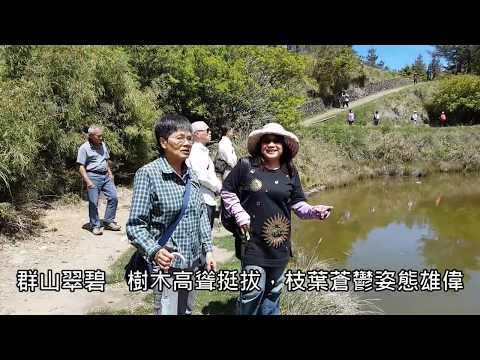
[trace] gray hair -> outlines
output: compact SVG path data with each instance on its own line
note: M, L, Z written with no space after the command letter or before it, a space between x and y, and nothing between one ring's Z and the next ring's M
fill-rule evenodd
M88 136L94 135L95 131L95 130L100 129L101 129L101 127L97 125L91 125L88 129Z

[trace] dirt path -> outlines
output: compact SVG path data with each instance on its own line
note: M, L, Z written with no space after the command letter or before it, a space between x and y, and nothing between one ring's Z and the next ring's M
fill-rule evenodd
M98 269L108 272L109 268L130 246L125 233L125 224L128 217L131 191L125 188L118 187L119 203L117 214L117 221L122 227L122 231L118 232L105 231L103 236L96 236L81 228L88 221L88 211L86 202L73 206L61 206L47 212L43 220L46 227L37 238L3 246L0 250L0 314L85 314L94 309L105 307L123 308L134 307L142 302L145 293L130 293L123 282L105 286L105 292L88 292L84 288L73 292L68 290L50 291L19 292L16 283L17 270L37 269L39 273L50 269L55 273L64 270L94 270ZM224 262L232 255L221 249L215 248L216 261ZM103 198L100 202L100 214L104 213L106 203Z
M363 105L367 103L375 100L387 95L409 88L415 86L412 84L410 85L403 86L396 88L387 90L376 93L371 95L352 102L350 104L350 109ZM340 113L345 112L345 113L349 110L347 109L336 108L315 116L305 119L302 124L305 126L311 126L330 119L336 115Z

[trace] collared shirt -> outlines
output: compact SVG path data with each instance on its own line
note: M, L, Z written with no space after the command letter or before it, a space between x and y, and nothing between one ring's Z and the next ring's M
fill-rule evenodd
M237 162L237 157L233 146L231 140L227 136L223 136L218 145L218 154L219 158L225 161L230 167L231 168L235 167L235 166Z
M144 166L137 171L135 175L131 209L126 227L127 235L132 244L141 250L152 260L156 253L161 248L158 241L170 223L174 222L181 209L188 175L192 180L192 186L190 198L185 214L165 246L174 248L186 258L186 264L176 257L171 267L180 268L191 267L194 262L199 259L203 246L205 253L213 250L211 230L206 208L200 192L200 185L195 175L188 168L182 178L175 172L164 156L160 158Z
M86 141L85 143L81 145L78 151L77 158L77 163L85 166L86 170L100 171L102 172L107 171L107 161L109 158L109 154L108 149L104 141L98 146L93 145L90 141Z
M209 151L207 147L198 142L195 142L192 147L189 158L187 160L187 164L195 173L201 186L201 193L206 204L212 206L216 206L215 193L220 193L222 186L221 182L216 175L213 162L209 155Z

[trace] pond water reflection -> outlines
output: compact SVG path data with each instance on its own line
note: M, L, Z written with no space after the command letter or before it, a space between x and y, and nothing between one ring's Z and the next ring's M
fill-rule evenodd
M398 179L390 178L366 181L353 186L313 194L308 198L311 204L326 204L335 206L335 211L326 222L293 220L293 244L309 253L314 252L319 258L333 261L337 269L392 270L398 273L401 269L418 271L436 269L443 275L446 270L463 270L465 288L457 292L444 290L432 292L424 291L405 292L373 291L364 293L355 292L365 298L381 299L377 304L388 314L435 314L458 313L480 314L480 176L443 175L418 179L412 178ZM317 246L320 237L323 241Z

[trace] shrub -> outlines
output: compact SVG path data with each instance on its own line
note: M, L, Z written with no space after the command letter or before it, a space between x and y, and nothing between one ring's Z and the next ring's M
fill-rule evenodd
M432 101L426 105L431 120L430 124L435 125L439 125L439 116L441 111L446 111L449 125L454 124L460 124L471 125L480 123L480 76L470 75L458 75L447 77L441 80L437 89L433 95Z

